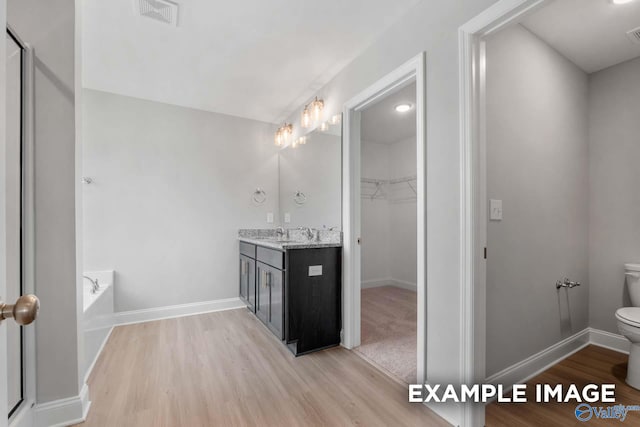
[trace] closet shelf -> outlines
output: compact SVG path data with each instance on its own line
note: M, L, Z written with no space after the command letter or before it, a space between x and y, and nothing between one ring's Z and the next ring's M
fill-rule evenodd
M405 184L410 188L413 193L412 197L395 198L390 198L391 201L407 201L416 200L417 196L417 176L413 175L399 178L389 179L361 178L362 189L361 194L361 198L367 198L372 200L377 199L384 199L388 198L382 188L386 186Z

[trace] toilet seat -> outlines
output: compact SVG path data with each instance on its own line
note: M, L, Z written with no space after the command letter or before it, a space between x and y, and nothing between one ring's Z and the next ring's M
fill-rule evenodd
M640 307L624 307L616 310L616 318L620 321L631 326L638 327L640 328Z

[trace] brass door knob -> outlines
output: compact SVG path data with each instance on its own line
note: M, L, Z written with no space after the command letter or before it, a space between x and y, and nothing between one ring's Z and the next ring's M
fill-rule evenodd
M37 318L40 306L39 299L34 295L22 295L13 305L7 304L0 302L0 321L9 318L14 318L15 322L21 325L27 325L33 322Z

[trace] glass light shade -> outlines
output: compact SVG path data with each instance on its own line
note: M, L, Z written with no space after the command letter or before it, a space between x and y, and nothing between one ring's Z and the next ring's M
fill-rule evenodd
M308 128L311 126L312 122L311 112L308 107L306 105L302 113L301 120L301 124L302 128Z
M283 139L282 128L281 128L276 131L274 141L276 146L281 146L283 143Z
M316 99L313 101L312 106L313 116L315 120L319 120L321 118L321 114L323 110L324 106L324 104L323 100L318 100L316 96Z
M336 114L331 117L330 122L333 126L334 125L340 124L341 120L341 114Z
M307 142L307 137L305 136L303 136L299 138L298 143L301 145L305 145Z

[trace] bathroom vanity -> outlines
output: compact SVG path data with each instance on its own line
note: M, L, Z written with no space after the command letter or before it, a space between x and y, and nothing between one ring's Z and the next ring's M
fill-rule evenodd
M300 237L285 239L273 235L273 230L241 230L239 237L240 280L239 289L240 298L246 303L248 308L264 325L296 355L300 355L339 344L341 324L341 271L342 253L340 232L319 232L325 234L308 240Z

